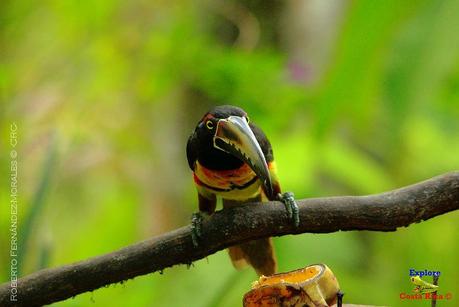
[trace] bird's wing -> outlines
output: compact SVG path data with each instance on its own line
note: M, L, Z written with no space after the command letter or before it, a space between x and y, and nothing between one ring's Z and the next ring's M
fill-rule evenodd
M187 158L189 167L193 172L195 169L195 163L197 159L198 151L197 145L198 146L197 140L196 133L194 130L193 132L189 137L187 142L186 151Z

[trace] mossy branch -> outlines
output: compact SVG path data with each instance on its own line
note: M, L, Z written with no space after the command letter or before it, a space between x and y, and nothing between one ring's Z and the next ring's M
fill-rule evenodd
M177 264L189 264L230 246L246 241L263 237L305 233L325 233L354 230L391 231L455 210L459 209L459 172L451 172L414 185L380 194L364 196L348 196L315 198L299 200L300 226L296 229L287 215L284 205L278 202L254 203L217 212L202 224L202 235L203 239L198 248L194 247L192 243L190 225L110 253L72 264L42 270L24 277L18 280L18 302L10 302L10 282L0 285L0 306L37 306L67 299L76 295L141 275L162 270Z

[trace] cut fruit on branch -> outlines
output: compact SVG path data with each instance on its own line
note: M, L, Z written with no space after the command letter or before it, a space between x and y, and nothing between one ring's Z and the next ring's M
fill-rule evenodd
M280 273L269 276L261 276L258 281L252 283L252 290L244 295L243 303L244 307L267 307L280 306L284 307L291 306L302 306L319 307L332 305L336 302L337 294L340 290L338 282L332 271L325 264L314 264L304 268L284 273Z

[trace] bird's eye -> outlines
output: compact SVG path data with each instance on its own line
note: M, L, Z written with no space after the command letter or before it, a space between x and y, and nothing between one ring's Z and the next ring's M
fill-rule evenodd
M214 124L211 120L210 120L209 119L206 123L206 127L211 130L212 128L213 130Z
M245 118L246 118L247 123L250 123L250 119L247 115Z

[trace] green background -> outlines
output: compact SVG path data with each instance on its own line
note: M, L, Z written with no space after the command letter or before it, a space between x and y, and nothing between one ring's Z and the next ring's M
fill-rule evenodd
M294 191L297 198L377 193L410 184L459 168L459 1L306 1L207 1L144 1L8 0L0 3L0 98L1 158L0 277L3 283L9 280L9 160L9 131L12 121L18 125L20 271L24 275L45 267L61 265L105 253L188 224L192 212L197 211L197 197L185 156L186 139L201 116L213 105L234 104L246 109L252 121L262 127L272 142L283 190ZM281 272L316 263L326 263L337 276L348 303L402 306L429 306L429 302L400 301L400 292L411 292L409 268L440 270L440 293L452 292L452 301L438 303L442 306L459 306L459 222L458 211L390 233L361 231L276 237L274 241ZM235 272L224 250L195 263L189 268L183 265L104 288L55 304L61 306L240 306L242 297L257 277L251 269Z

